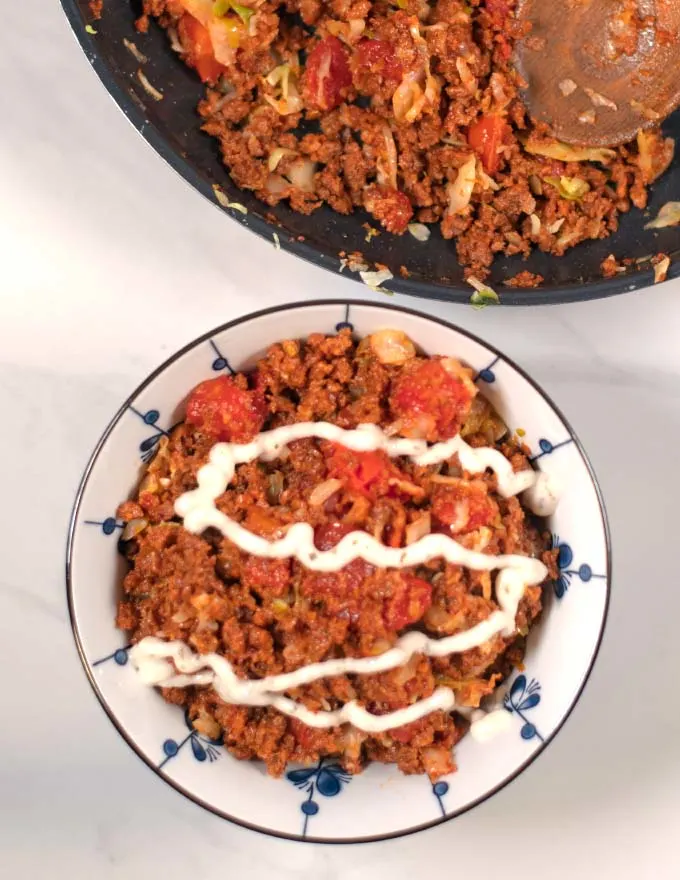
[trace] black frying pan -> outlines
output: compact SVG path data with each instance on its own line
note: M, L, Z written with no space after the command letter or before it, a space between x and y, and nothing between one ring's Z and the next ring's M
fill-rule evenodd
M362 224L371 219L360 211L345 218L325 206L308 217L292 212L284 203L270 209L247 192L236 189L220 159L217 141L200 131L195 109L204 89L198 80L170 48L165 33L153 25L147 35L140 35L133 29L140 5L132 0L105 0L102 20L92 22L87 0L61 0L69 21L89 61L124 114L158 153L196 189L215 202L213 187L217 183L229 200L246 206L248 214L226 209L234 219L270 241L277 234L281 247L331 271L340 271L340 253L360 251L368 262L387 265L395 277L383 285L395 291L421 297L450 301L469 301L472 290L464 281L453 243L443 240L434 226L429 242L421 243L408 234L398 237L384 233L368 242ZM608 239L583 243L559 258L535 251L529 259L507 258L496 260L489 280L506 306L568 302L595 299L644 287L652 282L652 271L647 264L610 279L602 279L600 264L611 252L618 258L642 258L662 251L672 257L668 278L680 275L680 231L676 228L644 231L643 226L667 200L680 201L680 154L653 188L648 210L644 215L635 209L621 218L619 231ZM147 79L165 95L162 101L153 100L136 77L140 66L122 40L132 40L148 59L142 66ZM546 281L540 288L527 290L503 287L503 281L524 269L542 275ZM667 120L664 131L670 136L680 140L680 110ZM399 277L400 266L408 268L409 278ZM88 23L97 31L94 35L86 30ZM359 277L345 268L346 276Z

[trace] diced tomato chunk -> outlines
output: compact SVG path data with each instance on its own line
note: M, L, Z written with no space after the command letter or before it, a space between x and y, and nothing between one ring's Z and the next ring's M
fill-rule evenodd
M338 38L333 36L328 36L321 40L308 55L305 67L305 75L303 93L307 105L320 110L330 110L335 108L345 99L352 80L347 52Z
M402 371L395 381L390 398L390 403L393 414L399 420L401 434L436 441L453 437L459 430L469 412L474 390L462 379L445 369L441 360L427 360L415 363Z
M408 478L390 459L383 450L376 451L358 452L336 444L329 444L330 452L327 462L329 476L342 480L348 490L373 499L386 495L395 496L399 493L399 482L408 482Z
M383 612L384 623L387 629L397 631L420 620L432 603L432 588L428 582L407 572L396 573L391 579L392 593L385 601Z
M490 525L495 518L498 511L496 503L489 496L483 483L467 483L461 480L459 485L449 484L436 486L432 496L432 515L441 523L448 526L453 535L471 531L481 527Z
M315 546L320 550L324 551L332 548L338 544L340 540L352 531L354 527L346 523L335 521L320 525L315 529L314 540Z
M257 592L271 596L282 596L289 587L291 570L289 559L270 559L252 556L247 557L241 573L241 579L244 586Z
M394 45L387 41L378 39L363 39L358 43L355 57L357 66L380 76L387 81L399 82L402 78L403 72L402 65L397 56Z
M384 483L386 478L390 471L391 464L385 453L381 451L358 452L333 443L332 452L328 461L328 470L331 477L341 479L349 489L369 497L375 497L378 482Z
M187 404L186 422L196 427L216 440L243 443L250 441L261 430L267 411L262 391L251 391L240 387L230 375L220 377L202 382L192 391Z
M215 59L212 42L208 30L192 15L185 13L180 20L177 27L179 39L186 53L184 57L187 65L194 68L203 82L214 84L225 71L225 67Z
M499 150L509 126L502 117L495 115L488 115L482 117L469 127L467 135L469 145L479 156L487 173L492 174L497 170L499 162Z

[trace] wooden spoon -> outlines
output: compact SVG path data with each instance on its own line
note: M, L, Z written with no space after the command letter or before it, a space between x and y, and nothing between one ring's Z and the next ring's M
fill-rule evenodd
M556 137L568 143L603 146L613 146L632 140L639 130L656 125L680 105L680 0L518 0L517 19L531 26L516 45L515 60L518 71L527 84L522 96L534 120L546 122Z

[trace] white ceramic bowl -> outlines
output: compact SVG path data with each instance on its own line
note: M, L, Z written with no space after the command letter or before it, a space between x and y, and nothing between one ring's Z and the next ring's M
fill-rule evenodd
M152 374L120 409L95 449L78 492L68 536L67 589L73 629L80 656L95 693L114 724L136 753L167 782L202 806L241 825L282 837L327 842L352 842L393 837L436 825L478 804L516 777L550 742L572 710L590 673L603 633L609 597L610 557L606 515L592 469L566 420L533 381L503 355L455 326L407 309L370 303L332 301L306 303L271 309L236 320L188 345ZM531 634L523 673L511 676L504 702L515 723L490 743L480 744L467 737L455 748L459 772L432 785L425 776L404 776L393 766L371 764L361 776L349 777L331 759L311 768L290 770L281 780L268 777L259 763L239 761L189 727L182 712L138 681L127 659L125 635L114 627L116 600L126 564L117 551L115 508L131 492L159 439L182 419L182 400L197 383L225 370L249 368L271 343L283 338L304 337L313 332L329 333L349 324L360 337L385 327L402 329L427 353L457 356L476 370L480 390L493 402L512 430L521 429L538 468L557 475L566 489L550 525L559 554L560 577L546 597L545 615Z

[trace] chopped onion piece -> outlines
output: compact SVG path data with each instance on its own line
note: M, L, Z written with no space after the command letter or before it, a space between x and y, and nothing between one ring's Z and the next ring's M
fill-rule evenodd
M513 94L506 79L501 73L492 73L489 81L492 93L497 106L496 110L503 110L509 104L512 99Z
M359 274L362 280L368 287L377 292L387 293L391 295L392 291L381 286L384 282L394 278L393 274L387 269L382 269L377 271L365 271L359 270ZM351 262L349 267L352 268Z
M476 78L472 73L467 62L460 55L456 60L456 67L463 86L470 94L474 95L477 89L478 83Z
M580 178L563 176L558 177L552 176L548 176L543 179L554 187L562 198L572 201L580 201L590 190L590 185L584 180Z
M409 481L395 478L388 478L388 486L395 487L400 492L411 496L418 499L424 497L425 493L423 489L417 485Z
M230 208L239 212L247 216L248 211L245 206L237 202L230 202L223 190L219 186L215 184L212 188L218 203L224 208Z
M269 74L265 78L267 83L272 86L276 86L282 83L282 90L285 96L287 87L287 83L290 71L290 64L281 64L271 70Z
M634 99L629 102L632 109L640 114L646 119L653 121L660 119L660 114L652 109L644 105L640 102Z
M566 232L559 236L557 240L557 245L563 247L569 247L579 239L579 233L573 230L570 232Z
M411 22L409 29L421 62L420 69L411 70L406 73L393 95L392 102L394 114L397 122L413 123L425 112L432 111L438 105L441 88L441 81L431 73L430 56L429 49L426 41L421 35L418 20L414 17Z
M565 222L565 218L560 218L552 223L547 227L547 231L552 234L556 234Z
M643 229L653 229L664 228L680 224L680 202L676 201L670 201L663 205L656 218L645 225Z
M474 276L470 275L466 280L468 284L470 284L475 290L480 291L484 290L488 287L486 285Z
M265 187L268 192L274 195L278 195L284 193L289 188L290 184L285 178L278 174L273 173L268 176Z
M332 478L324 481L313 489L308 499L311 506L321 506L334 494L343 486L341 479Z
M294 162L286 173L286 177L290 180L291 184L303 191L308 192L313 192L314 188L314 176L316 172L316 165L311 159L305 158L300 158Z
M409 71L404 77L394 93L392 99L394 115L397 121L411 123L415 121L422 111L424 103L423 96L423 91L418 81L419 75L417 71Z
M602 95L596 92L592 89L588 87L584 87L584 90L591 100L594 106L603 107L617 111L618 107L614 102Z
M265 100L281 115L288 115L299 112L303 109L303 102L298 91L294 73L292 71L290 63L285 63L276 67L265 77L265 81L272 87L277 87L278 96L265 95Z
M356 272L364 272L368 271L369 267L367 263L361 259L353 257L350 257L347 264L350 270Z
M674 156L675 145L673 139L663 137L659 131L644 131L640 130L637 135L638 157L638 164L642 172L645 183L650 183L657 179L668 167Z
M541 228L541 222L539 217L533 212L529 217L531 225L531 231L532 235L537 236L539 235Z
M294 155L295 151L289 149L278 147L271 152L268 161L268 168L270 172L274 172L283 157L287 155Z
M231 8L239 17L245 25L248 25L250 20L254 14L254 10L244 5L236 4L232 1L230 4Z
M222 729L212 716L201 709L199 717L192 721L192 726L201 734L210 739L217 740L222 733Z
M225 66L229 67L234 64L236 53L244 27L240 19L232 19L226 20L219 17L211 17L210 21L204 25L209 33L216 61Z
M492 191L498 191L500 187L493 178L488 175L484 170L482 166L478 162L477 171L477 176L481 185L484 189L488 189Z
M524 148L528 153L567 162L592 161L607 165L616 156L616 152L610 148L577 147L557 141L535 141L530 138L524 142Z
M381 153L377 159L376 163L377 169L377 180L380 185L387 185L394 189L398 189L397 182L397 177L398 161L397 150L393 135L389 126L386 122L382 128L385 150L384 157Z
M142 53L138 48L135 43L131 41L126 38L123 38L123 44L133 56L139 64L145 64L148 60L147 56Z
M669 255L664 255L662 259L654 265L654 283L659 283L666 280L667 274L671 261Z
M356 39L362 35L364 31L365 27L365 21L362 19L350 19L348 23L349 25L349 35L354 39Z
M576 83L572 79L566 78L561 81L558 85L559 89L563 96L567 97L570 95L578 88Z
M463 139L456 139L450 136L445 136L441 138L441 142L447 145L459 147L464 147L468 146L467 141Z
M137 77L144 89L154 100L159 101L163 100L164 95L150 83L143 71L140 68L137 72Z
M410 223L407 228L409 233L417 240L421 242L425 242L428 241L431 235L431 231L427 225L420 223Z
M369 337L370 348L382 365L402 365L416 356L416 350L414 344L406 334L401 331L388 329L378 331Z
M470 155L469 157L459 169L456 180L447 184L446 191L448 199L448 213L455 214L462 212L468 205L470 201L476 180L476 156Z
M170 40L170 46L171 50L178 54L184 54L184 49L179 40L178 34L176 28L171 26L172 27L168 27L166 32Z
M449 476L445 475L437 474L433 474L430 478L431 482L438 484L447 485L452 485L456 486L460 485L462 481L460 477Z
M475 289L469 301L475 309L481 309L491 304L500 304L500 299L497 293L490 287L486 285L474 276L470 276L465 280Z

